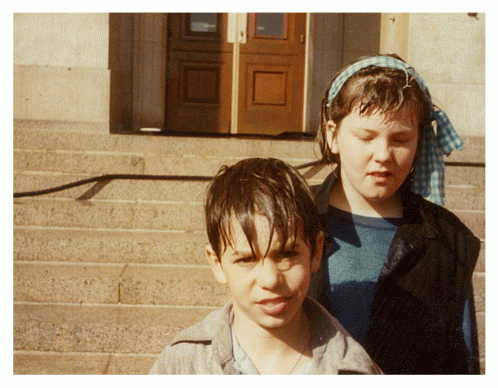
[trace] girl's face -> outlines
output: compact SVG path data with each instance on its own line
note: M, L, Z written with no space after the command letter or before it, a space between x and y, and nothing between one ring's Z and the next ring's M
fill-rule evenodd
M409 102L398 111L388 115L374 110L370 110L361 116L357 108L344 118L338 127L332 121L328 122L327 142L333 153L339 154L342 187L347 201L352 211L360 214L369 215L371 208L387 207L392 203L399 203L396 193L411 171L416 153L419 135L419 120L415 112L414 106Z

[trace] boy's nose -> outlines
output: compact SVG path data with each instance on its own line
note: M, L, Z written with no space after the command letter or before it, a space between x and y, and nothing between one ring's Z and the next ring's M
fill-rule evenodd
M281 275L278 269L273 261L268 259L263 259L259 265L257 276L257 281L259 286L264 289L273 289L279 284Z

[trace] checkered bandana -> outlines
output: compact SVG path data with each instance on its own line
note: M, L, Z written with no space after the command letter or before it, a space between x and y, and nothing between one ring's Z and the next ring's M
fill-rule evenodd
M431 116L431 121L426 124L421 141L418 159L415 168L413 190L430 201L441 205L445 205L444 184L444 165L443 154L447 156L455 149L464 149L462 141L444 112L434 107ZM359 61L348 67L333 81L328 93L328 107L347 80L358 71L372 65L404 70L407 76L412 75L416 80L432 105L432 100L428 89L424 81L414 69L404 62L388 56L376 56ZM432 124L435 120L436 126L436 133Z

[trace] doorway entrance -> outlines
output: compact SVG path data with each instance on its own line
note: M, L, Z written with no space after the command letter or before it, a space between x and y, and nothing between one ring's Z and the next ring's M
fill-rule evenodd
M118 124L118 131L139 132L144 128L152 128L164 133L217 134L253 134L276 135L286 132L303 132L304 79L306 15L290 13L252 14L203 13L172 13L168 14L110 14L110 57L111 79L111 120Z
M167 74L167 105L165 122L167 130L189 132L254 134L278 135L284 132L302 132L302 120L304 85L305 28L306 20L305 14L279 13L253 13L241 20L240 15L185 13L169 15L169 24Z
M165 134L199 134L230 135L234 134L277 135L284 133L296 133L312 135L318 127L322 95L334 73L347 63L361 56L378 53L380 37L380 14L358 14L319 13L299 14L290 13L254 14L200 13L180 14L152 13L110 13L109 18L109 63L111 88L110 105L111 133L141 133L147 128Z

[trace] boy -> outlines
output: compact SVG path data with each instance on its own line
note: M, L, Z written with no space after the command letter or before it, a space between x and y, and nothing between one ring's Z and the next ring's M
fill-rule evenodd
M217 282L228 285L232 300L221 309L211 313L203 320L180 333L162 352L149 373L154 374L376 374L382 373L364 350L323 307L307 296L311 274L319 268L322 254L323 238L317 211L305 180L290 165L275 159L246 159L230 167L224 166L213 180L207 192L205 211L209 244L206 249L207 257Z

